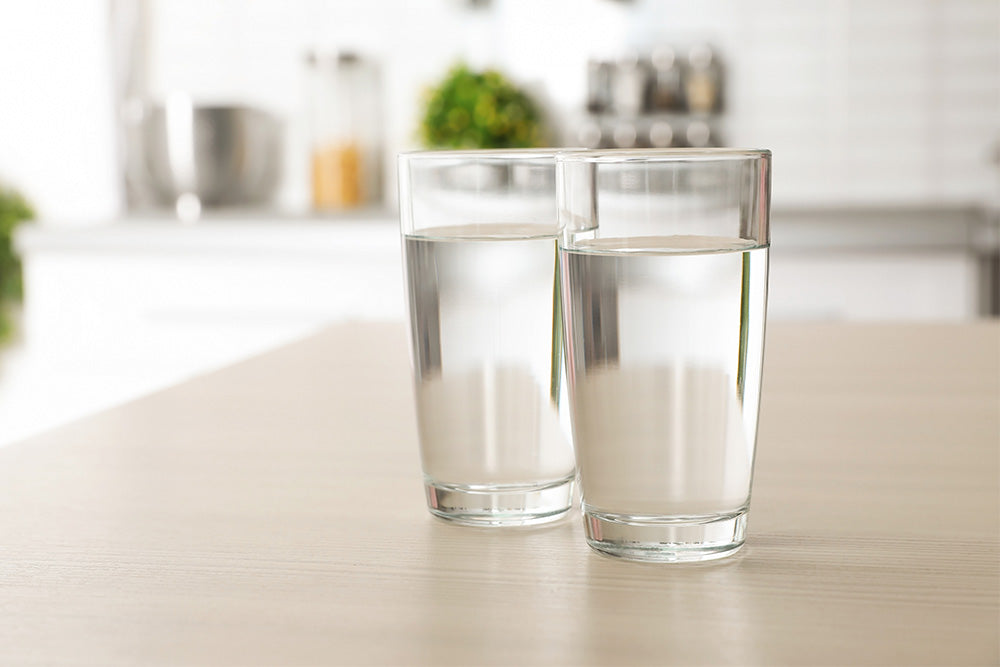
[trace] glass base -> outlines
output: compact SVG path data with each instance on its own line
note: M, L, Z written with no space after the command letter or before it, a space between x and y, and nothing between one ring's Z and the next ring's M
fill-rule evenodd
M597 551L626 559L657 562L695 562L722 558L736 553L744 544L747 515L746 508L734 513L689 517L658 517L622 515L593 510L584 504L583 508L585 529L588 544Z
M495 486L446 484L427 479L425 485L428 507L431 513L438 517L460 524L480 526L518 526L539 524L557 520L572 507L574 475L562 479L536 485L499 485Z

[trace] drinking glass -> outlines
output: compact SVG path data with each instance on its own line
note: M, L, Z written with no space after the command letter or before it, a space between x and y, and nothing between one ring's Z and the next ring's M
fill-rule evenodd
M558 156L557 167L562 297L570 404L587 542L601 552L638 560L697 561L732 555L744 542L754 460L763 358L769 244L770 152L761 150L702 149L696 150L579 151Z
M460 523L478 525L524 525L554 520L571 508L575 470L566 411L561 400L565 391L558 289L554 151L537 150L417 152L399 156L400 210L412 360L420 448L428 507L434 515Z

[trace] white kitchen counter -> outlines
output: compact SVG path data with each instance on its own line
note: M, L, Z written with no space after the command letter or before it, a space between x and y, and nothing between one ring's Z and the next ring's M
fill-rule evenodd
M180 311L197 319L231 315L245 319L321 320L376 319L402 316L398 231L396 213L376 209L338 218L283 218L277 215L229 213L212 217L194 225L182 225L169 217L143 217L80 229L59 229L39 225L22 229L17 239L28 269L28 325L31 329L48 303L61 312L67 299L67 280L79 284L82 300L127 291L129 300L155 310L159 317ZM876 320L961 320L996 311L997 261L1000 238L998 215L971 208L856 208L791 209L778 207L772 213L772 262L770 315L779 319ZM155 266L178 269L168 285L146 285L148 294L140 295L135 279ZM110 281L115 266L134 272L129 277L99 286L85 284L89 268L99 265ZM311 266L321 272L298 286L293 274L303 277ZM52 284L60 267L75 276Z

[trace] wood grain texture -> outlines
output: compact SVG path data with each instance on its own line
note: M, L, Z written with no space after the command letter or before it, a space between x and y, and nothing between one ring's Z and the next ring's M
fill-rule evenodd
M436 521L424 510L403 327L361 324L338 327L299 343L0 450L0 664L490 664L996 664L1000 659L1000 324L958 326L774 325L768 339L757 466L747 548L733 558L704 565L635 564L600 556L586 548L578 514L549 527L507 530L471 529Z

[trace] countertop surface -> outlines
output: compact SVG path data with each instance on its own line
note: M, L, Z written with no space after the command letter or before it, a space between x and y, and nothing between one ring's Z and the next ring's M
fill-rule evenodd
M996 664L1000 657L1000 323L956 325L775 325L769 326L756 475L746 548L732 558L698 565L636 564L599 555L586 548L578 512L557 524L531 529L469 529L434 519L424 509L405 338L401 324L348 324L0 450L0 664L505 664Z

